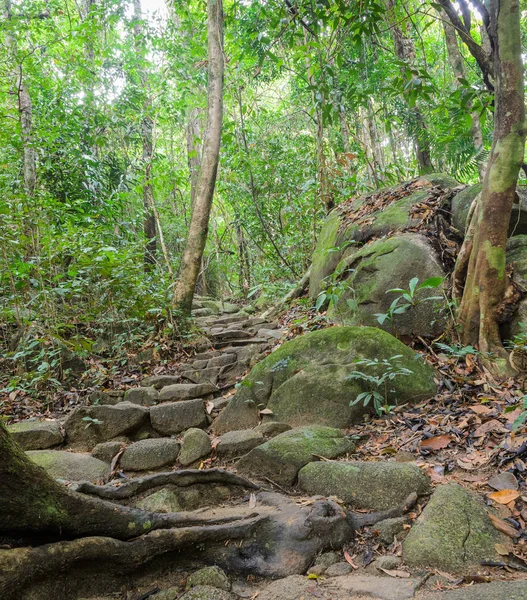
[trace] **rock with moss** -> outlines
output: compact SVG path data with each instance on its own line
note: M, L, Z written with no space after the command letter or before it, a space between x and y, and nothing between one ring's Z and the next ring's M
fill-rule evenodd
M437 568L451 572L457 572L471 566L479 565L482 560L498 560L495 549L495 543L506 543L505 537L493 527L486 508L478 496L456 483L450 483L437 488L420 516L415 523L403 542L403 555L405 563L411 566Z
M197 428L206 426L208 423L203 401L199 399L177 402L160 404L151 408L150 417L153 428L159 433L163 435L171 435L180 433L190 428Z
M392 462L324 461L325 462L310 463L301 469L298 475L299 486L308 493L313 495L336 496L351 507L357 509L380 510L390 509L402 504L413 491L420 496L430 492L430 483L428 477L415 465Z
M219 444L216 447L216 453L219 458L232 458L242 456L265 441L262 433L253 429L247 430L237 430L225 433L221 436Z
M29 459L37 465L45 469L50 476L56 479L61 479L69 481L86 481L97 482L103 480L109 475L110 471L108 464L88 454L53 450L38 450L26 452Z
M50 448L59 445L64 441L64 437L61 431L60 425L57 421L53 420L27 419L29 420L22 421L8 425L7 428L13 439L25 450L37 450Z
M91 453L92 456L107 463L111 463L114 457L118 454L125 443L120 441L111 441L107 442L103 442L96 445L93 449Z
M182 509L180 505L179 496L175 487L173 486L166 486L141 499L135 503L135 507L151 512L173 513L182 511Z
M337 302L330 305L328 315L338 323L349 325L364 325L380 327L399 336L412 336L433 337L444 331L447 322L446 301L443 295L443 283L434 288L425 288L415 293L415 305L410 305L405 312L390 314L390 307L396 298L401 297L403 292L388 292L396 287L408 291L411 279L417 278L420 283L433 278L444 279L445 272L426 236L413 233L404 233L391 237L374 240L348 256L337 266L336 271L342 274L340 278L341 291ZM397 306L409 305L402 297Z
M527 600L527 582L523 579L516 581L494 581L490 583L477 584L454 590L439 593L431 592L422 596L421 600Z
M425 200L433 186L444 191L447 197L460 184L446 174L436 173L420 177L415 180L401 184L389 190L377 191L340 205L327 216L317 240L317 245L312 258L309 289L310 297L314 300L327 285L329 277L333 275L340 261L356 250L357 245L390 233L412 228L418 225L421 219L412 212L414 207ZM367 202L386 192L395 199L391 202L387 202L384 207L369 214L363 222L350 223L347 218L347 214L357 212Z
M107 405L80 407L71 412L65 421L64 426L68 443L75 448L91 450L100 442L108 441L113 438L127 434L136 430L147 421L149 412L147 408L126 402L121 402L115 406Z
M200 585L193 588L182 595L179 600L236 600L237 596L227 591L204 585Z
M211 450L211 442L209 437L203 430L196 428L189 428L184 434L182 438L182 446L179 458L181 465L185 467L194 463L210 454Z
M220 434L230 430L254 427L258 425L260 409L268 408L274 419L295 427L314 424L343 428L361 420L363 415L374 413L373 403L355 402L359 393L380 391L386 404L423 401L435 395L434 370L421 359L419 355L388 333L376 328L366 327L333 327L309 333L287 342L253 368L227 406L213 423L213 432ZM392 380L387 390L379 382L386 365L357 365L359 359L385 360L402 373ZM367 376L375 378L379 385L366 380Z
M139 471L156 469L165 466L173 465L179 453L180 445L177 440L162 438L154 438L137 441L126 448L120 460L120 465L123 470Z
M460 231L461 235L465 235L467 217L472 203L481 192L483 185L481 183L469 186L452 198L452 220L454 227ZM527 187L518 187L512 209L508 235L513 236L527 234Z
M208 566L210 567L205 567L191 574L187 580L187 590L200 586L208 586L226 591L230 591L231 587L231 584L227 576L223 570L217 566Z
M279 484L286 485L291 485L295 482L298 472L303 466L320 457L331 459L353 452L356 445L340 430L328 427L315 425L297 428L283 433L275 437L252 450L238 461L237 466L238 471L254 478L267 478Z
M159 401L159 392L153 387L138 387L126 391L124 398L125 401L135 404L146 406L151 406L156 405Z
M513 278L515 282L522 290L527 289L527 235L518 235L509 239L507 243L507 263L513 268ZM509 340L517 336L524 338L527 334L527 298L522 298L519 303L516 311L512 316L509 322L502 326L502 332L503 338Z

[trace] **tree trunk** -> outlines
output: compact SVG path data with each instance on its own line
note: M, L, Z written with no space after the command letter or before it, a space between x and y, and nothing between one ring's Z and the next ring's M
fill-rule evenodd
M475 205L468 232L458 259L454 275L456 289L463 293L458 316L463 342L477 346L483 352L492 352L498 357L493 366L503 371L508 366L499 331L500 320L508 284L506 269L506 241L519 170L523 162L526 131L524 99L523 70L521 52L519 0L490 0L490 36L493 43L493 71L496 77L495 114L493 144L479 202Z
M23 157L23 176L24 192L29 199L34 197L36 185L36 156L35 149L33 145L33 111L32 100L26 84L23 79L22 68L21 64L14 69L14 74L18 104L18 110L21 129L21 138ZM13 54L16 60L17 48L17 41L10 35L6 35L6 46ZM5 20L11 20L11 0L5 0L3 10Z
M442 22L445 36L448 58L455 77L459 86L459 81L466 78L463 58L459 48L458 41L455 29L452 24L448 21L448 16L443 12ZM471 117L472 121L471 130L474 147L478 154L483 148L483 136L481 127L480 116L477 111L471 111ZM486 165L480 162L479 167L479 173L480 181L483 181Z
M143 35L141 0L134 0L134 17L135 23L134 28L135 46L140 60L139 71L139 80L141 87L141 93L144 97L142 108L143 114L141 129L143 149L141 154L144 167L143 184L142 182L144 213L143 229L145 240L144 263L145 271L151 271L156 262L156 252L157 248L156 235L156 221L154 209L154 203L152 179L153 137L154 122L151 113L152 106L148 90L148 76L143 63L145 59L146 51Z
M208 0L208 100L206 128L203 141L202 160L196 187L196 196L179 275L174 292L174 305L185 314L190 314L194 294L207 237L220 151L223 107L223 76L224 68L223 45L223 15L222 0Z
M200 117L200 109L196 107L190 110L187 125L187 157L189 170L191 194L191 210L194 205L197 182L201 161L201 147L202 127Z
M386 4L392 23L391 31L397 58L411 67L415 64L415 48L413 40L407 33L406 29L407 25L406 20L399 24L395 11L395 4L394 0L386 0ZM433 166L430 155L430 150L427 135L425 121L418 107L407 106L412 120L413 138L417 160L419 165L419 172L424 173L433 171Z

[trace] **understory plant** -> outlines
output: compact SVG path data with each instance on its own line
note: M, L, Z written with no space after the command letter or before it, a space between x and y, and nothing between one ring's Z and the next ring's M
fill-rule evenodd
M392 407L388 399L390 393L395 393L395 389L390 389L391 384L396 378L413 374L413 371L397 364L397 360L403 357L400 355L396 355L387 359L358 359L353 362L359 367L363 366L368 372L357 370L352 372L346 376L346 380L358 380L367 383L368 390L359 394L349 405L352 406L362 402L364 407L373 402L376 413L380 416L384 413L388 414L392 411Z

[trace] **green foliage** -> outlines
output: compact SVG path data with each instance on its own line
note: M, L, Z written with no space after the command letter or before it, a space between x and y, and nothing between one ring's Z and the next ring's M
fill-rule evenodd
M358 366L364 366L368 372L358 371L354 371L345 378L351 380L358 380L364 382L369 389L359 394L355 399L350 402L350 407L361 402L365 408L372 402L378 415L387 414L391 414L392 408L388 400L389 393L394 391L389 388L389 384L398 377L411 375L413 372L406 368L397 365L397 359L401 358L400 354L386 359L359 359L353 362Z

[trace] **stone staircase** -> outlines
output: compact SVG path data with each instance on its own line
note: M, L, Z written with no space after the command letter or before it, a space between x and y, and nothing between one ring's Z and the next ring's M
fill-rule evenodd
M285 332L274 322L240 311L235 305L199 299L194 310L195 322L207 338L201 351L171 372L144 377L139 386L126 390L94 391L88 398L87 405L76 408L65 419L55 420L28 419L8 426L10 433L34 461L44 467L56 478L72 481L79 480L106 481L114 474L126 476L181 467L197 467L212 454L223 460L229 460L246 452L269 437L260 432L244 435L231 435L217 447L206 431L229 399L235 386L249 369L268 353Z

